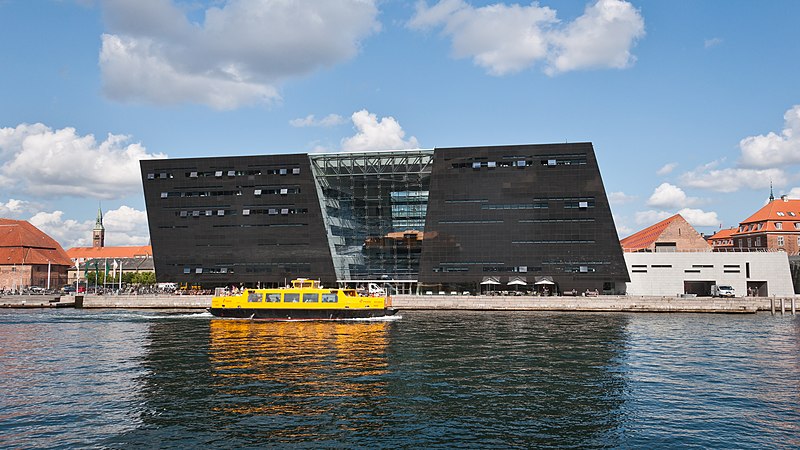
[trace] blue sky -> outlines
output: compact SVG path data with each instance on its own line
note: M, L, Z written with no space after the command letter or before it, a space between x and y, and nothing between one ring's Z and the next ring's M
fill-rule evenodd
M0 0L0 217L29 220L65 246L88 245L98 205L106 212L107 245L146 245L148 236L138 163L141 158L235 155L593 141L620 238L679 211L705 234L737 224L765 204L771 180L777 193L800 199L800 44L800 1L725 1L679 2L623 0L512 2L455 0L433 1L355 0L323 1L247 0Z

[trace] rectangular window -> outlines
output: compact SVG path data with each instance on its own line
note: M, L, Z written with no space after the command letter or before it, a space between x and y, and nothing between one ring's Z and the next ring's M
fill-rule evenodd
M193 211L192 214L193 217L199 217L200 213L200 211Z
M472 168L475 169L480 169L481 165L481 163L479 162L473 162L472 164Z
M180 211L180 217L187 217L188 215L187 211Z
M215 171L215 177L222 177L223 175L223 171Z
M300 168L293 168L291 173L295 175L300 174Z
M525 167L526 165L526 161L522 160L518 160L520 161L516 161L516 166L519 167Z
M777 245L780 246L784 246L784 237L782 236L778 236L777 239Z
M550 166L555 166L557 163L555 159L550 159L547 161L547 165Z
M584 201L580 201L578 206L580 207L578 208L588 208L589 205L588 202Z
M279 172L280 175L286 175L287 173L287 169L283 168L284 169L280 169Z
M205 212L205 216L212 216L213 213L212 210L206 210Z
M278 210L274 208L270 208L268 211L268 214L271 215L276 215L278 214Z
M266 295L266 302L280 302L280 294L276 293L271 293Z
M782 230L782 222L775 222L775 229L780 230Z
M300 300L300 294L298 293L287 293L283 295L284 301L284 302L289 303L298 303Z
M184 267L183 273L186 274L190 274L191 272L191 268L189 267Z
M249 216L250 214L250 210L248 209L244 209L242 213L243 216Z
M262 190L260 189L255 189L254 194L256 196L260 196L262 194Z
M192 178L197 178L198 176L198 172L194 171L192 172L190 172L189 177Z
M248 302L261 302L263 297L263 294L256 292L249 292L248 297Z
M232 170L231 170L227 172L227 175L230 177L234 177L236 174L236 172Z
M315 303L319 301L319 294L315 293L304 293L303 296L303 302L306 303Z
M288 193L288 189L282 188L284 189L280 189L280 195L287 195Z
M218 210L217 212L217 216L223 216L225 215L225 211L223 210Z
M161 198L166 198L168 197L168 193L166 192L161 192L160 195Z
M338 299L337 294L333 293L323 293L322 296L322 302L325 303L336 303Z
M281 209L281 215L288 215L289 213L289 209L283 208L285 209Z
M154 180L155 178L155 174L153 173L148 173L147 175L147 179L150 180Z
M487 167L492 168L496 168L497 166L496 162L492 161L490 161L487 163Z
M195 273L198 274L202 274L203 272L203 268L199 267L195 269Z

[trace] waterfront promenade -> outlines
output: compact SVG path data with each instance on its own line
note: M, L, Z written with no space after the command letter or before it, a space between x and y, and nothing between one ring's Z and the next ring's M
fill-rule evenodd
M791 312L793 298L787 297L742 297L729 299L702 297L616 296L577 297L563 296L542 297L528 296L473 296L451 295L400 295L392 298L392 306L401 310L420 310L553 311L612 312L678 312L701 313L754 313L758 311L780 311L782 300L785 312ZM193 309L202 309L210 307L212 297L208 295L110 295L62 296L21 295L0 297L0 307L13 308L81 307L86 308ZM796 308L800 302L795 298Z

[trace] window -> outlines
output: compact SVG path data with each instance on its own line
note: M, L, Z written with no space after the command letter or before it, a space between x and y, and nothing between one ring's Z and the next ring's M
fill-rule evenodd
M289 214L289 210L288 208L284 208L282 209L281 210L281 215L287 215Z
M248 302L261 302L263 297L264 296L260 293L256 292L249 292L248 297Z
M255 189L254 194L256 196L260 196L262 194L262 190L260 189Z
M223 210L218 210L217 212L217 216L223 216L225 215L225 211Z
M192 214L193 217L199 217L200 213L200 211L193 211Z
M777 245L780 247L784 246L784 237L782 236L778 236L777 239Z
M280 302L280 294L276 293L271 293L266 295L266 302Z
M147 175L147 179L150 180L154 180L155 178L155 174L153 173L148 173Z
M289 303L296 303L300 301L300 294L298 293L288 293L284 294L284 302Z
M278 210L274 208L270 208L268 211L268 214L271 215L276 215L278 214Z
M243 216L249 216L250 214L250 210L248 209L244 209L242 213Z
M293 168L291 173L295 175L300 174L300 168Z
M748 236L747 241L747 246L748 248L752 246L752 238L749 238Z
M481 165L481 163L479 162L473 162L472 164L472 168L475 169L480 169Z
M795 212L788 212L789 215L793 217L797 216L796 215Z
M519 167L525 167L526 165L526 161L524 160L518 160L520 161L516 161L516 166Z
M227 175L230 177L234 177L236 174L236 172L232 170L231 170L227 172Z
M190 274L191 272L191 268L189 267L184 267L183 273L186 274Z
M201 267L199 267L195 269L195 273L198 274L202 274L203 272L203 268Z
M304 293L303 296L303 302L306 303L315 303L319 301L319 294L315 293Z
M288 193L288 189L284 188L283 188L281 189L280 190L280 195L287 195Z
M584 201L580 201L579 204L579 208L588 208L589 205L588 202Z
M800 249L800 237L798 237L797 240L797 245Z
M160 198L166 198L168 197L168 193L166 192L161 192L160 194Z
M279 172L280 175L286 175L287 173L287 169L283 168L284 169L280 169Z
M782 222L775 222L775 229L778 230L782 230Z
M800 230L800 222L795 222L794 224L794 228Z
M167 174L166 172L162 172L159 174L159 178L162 179L167 179Z
M760 237L756 237L755 240L755 245L756 247L760 247L761 246Z
M180 211L180 217L187 217L188 215L187 211Z
M205 216L208 216L206 217L212 216L213 212L212 210L206 210L205 212Z
M198 172L194 171L192 172L190 172L189 177L192 178L197 178L198 176Z
M222 177L223 175L223 171L216 171L215 173L215 177Z
M557 163L555 159L550 159L547 161L547 165L550 166L555 166Z
M784 217L785 215L785 213L780 211L776 212L777 215L781 217Z
M333 293L323 293L322 296L322 302L325 303L336 303L337 301L337 294Z
M487 167L492 168L496 168L497 166L496 162L492 161L491 161L487 163Z

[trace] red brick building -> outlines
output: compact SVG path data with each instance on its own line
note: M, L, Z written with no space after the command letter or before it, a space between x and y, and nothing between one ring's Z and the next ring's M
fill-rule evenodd
M731 251L734 249L733 238L733 234L737 232L738 228L735 227L727 229L723 229L715 233L715 234L708 238L708 242L711 244L713 251Z
M772 200L748 218L741 222L736 232L731 235L734 251L784 251L790 255L797 255L800 251L800 200L789 199L783 196L779 199Z
M679 213L670 217L625 238L620 241L624 252L664 252L687 251L708 251L712 249L706 241Z
M67 283L67 272L72 263L66 253L56 241L28 222L5 219L0 219L0 290L20 290L34 286L56 289Z

